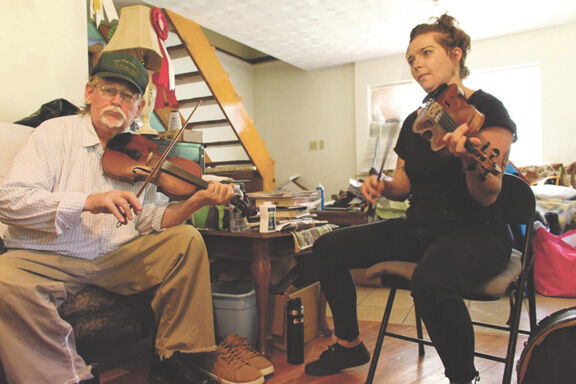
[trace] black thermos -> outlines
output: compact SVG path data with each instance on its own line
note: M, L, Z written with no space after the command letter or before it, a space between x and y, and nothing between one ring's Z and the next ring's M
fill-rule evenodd
M295 298L293 299L289 299L287 303L287 336L286 340L287 346L287 361L291 364L302 364L304 361L304 308L300 298Z

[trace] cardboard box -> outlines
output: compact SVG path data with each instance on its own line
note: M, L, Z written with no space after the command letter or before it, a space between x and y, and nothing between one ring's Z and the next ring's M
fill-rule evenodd
M318 317L321 291L319 281L311 285L293 292L281 295L269 294L269 314L270 324L269 326L272 342L275 347L282 350L286 350L286 304L288 299L300 298L304 308L304 342L306 343L317 337L320 333Z

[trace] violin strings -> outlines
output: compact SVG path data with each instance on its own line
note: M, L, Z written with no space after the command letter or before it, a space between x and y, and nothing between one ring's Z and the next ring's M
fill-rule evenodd
M451 117L446 111L442 111L440 114L439 123L445 130L449 132L453 132L457 127L456 123L454 121Z
M453 132L457 127L457 125L450 115L443 110L440 114L439 123L445 130L449 132ZM475 147L467 140L465 144L466 149L472 154L478 156L479 153L476 147Z
M492 163L494 165L488 165L491 169L486 168L486 164L485 166L483 161L487 159L483 151L479 149L475 146L468 140L466 140L465 145L466 150L475 157L476 161L481 164L481 166L488 171L496 175L501 172L496 164ZM453 132L458 126L450 115L443 109L439 112L439 116L437 120L441 127L448 132Z
M176 177L177 176L187 181L189 181L197 185L205 188L208 184L206 181L192 174L186 170L171 162L167 160L164 163L167 170L174 173ZM155 159L159 159L158 155L154 154L153 156Z

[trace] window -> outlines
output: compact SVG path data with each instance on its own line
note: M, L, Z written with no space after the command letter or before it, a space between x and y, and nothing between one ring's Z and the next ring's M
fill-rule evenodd
M364 160L360 168L360 173L366 173L372 167L376 169L380 168L384 156L386 156L386 161L384 165L384 169L394 169L397 157L392 149L396 141L403 119L410 113L416 109L419 105L418 101L423 99L426 95L419 85L413 81L408 81L389 85L373 87L370 91L370 117L371 115L369 134Z
M467 87L474 89L482 89L500 99L506 107L511 117L517 125L518 135L518 141L512 145L510 160L517 166L542 164L542 142L540 69L538 64L526 64L526 65L493 69L474 72L464 81ZM396 160L395 155L388 147L393 147L396 140L386 140L386 128L394 129L396 124L389 124L394 121L401 125L403 119L418 107L425 94L418 84L413 81L407 81L387 85L370 87L370 114L371 118L369 139L363 168L368 168L385 153L391 153L386 162L385 169L393 168Z
M538 64L530 64L526 65L494 69L472 73L465 83L472 89L482 89L500 99L507 109L512 119L517 124L518 140L512 146L510 159L516 166L537 165L542 163L542 151L541 86L540 68Z

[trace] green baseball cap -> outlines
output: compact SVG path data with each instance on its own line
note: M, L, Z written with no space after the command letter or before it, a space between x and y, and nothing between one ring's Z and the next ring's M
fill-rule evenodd
M117 78L127 81L135 86L139 90L141 94L144 94L149 80L149 75L145 67L140 62L140 61L130 54L125 54L114 52L107 52L102 54L97 64L92 70L91 75L96 75L102 78Z

